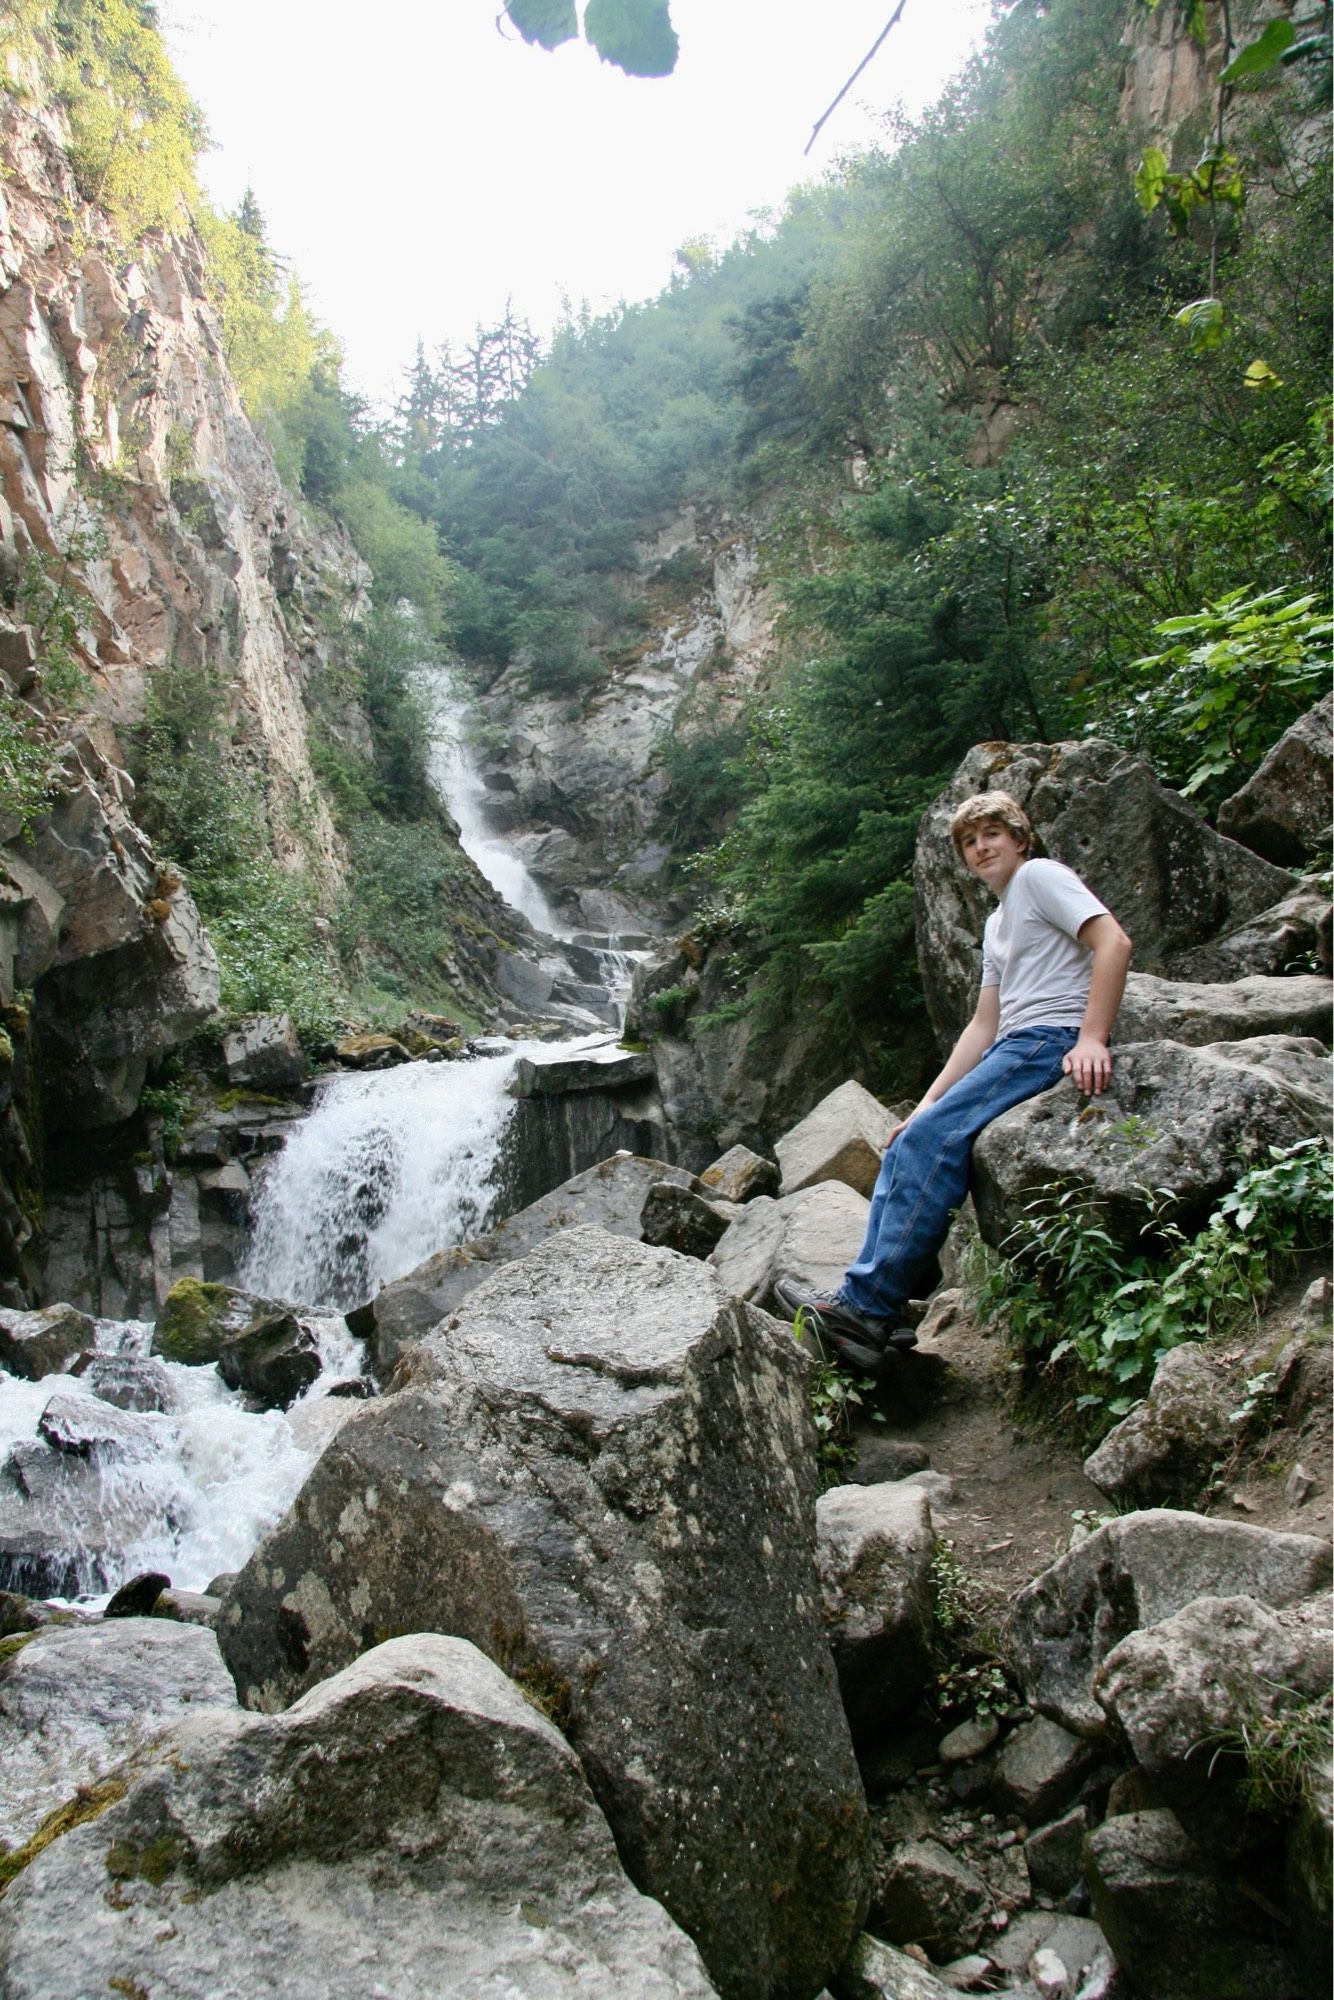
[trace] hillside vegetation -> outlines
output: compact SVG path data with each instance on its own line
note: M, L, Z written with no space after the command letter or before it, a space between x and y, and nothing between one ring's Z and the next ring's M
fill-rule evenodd
M746 713L669 746L663 827L714 931L727 930L766 1017L813 1005L876 1088L910 1083L922 1040L908 872L919 813L970 743L1097 731L1139 747L1209 810L1323 684L1328 592L1329 7L1299 7L1283 47L1236 28L1235 79L1180 132L1170 162L1120 120L1126 32L1148 0L1069 0L1001 5L986 51L919 122L886 119L883 150L851 160L724 249L691 240L660 297L601 317L573 312L546 348L510 310L461 348L419 346L394 415L380 418L345 390L336 338L316 324L251 195L233 216L213 213L194 179L204 126L165 59L150 6L127 0L14 0L0 34L65 107L80 193L110 214L126 244L193 224L204 242L229 365L289 484L345 525L374 569L377 616L348 642L345 672L313 690L318 770L353 860L333 984L372 972L400 994L429 986L450 872L424 774L425 730L412 693L411 662L457 650L482 686L516 664L532 690L578 703L633 661L652 615L638 545L687 501L757 522L782 609L780 663ZM245 938L253 857L232 837L251 809L204 780L219 765L219 711L204 689L162 684L140 750L142 808L164 849L187 863L210 922ZM1244 9L1161 0L1214 41ZM338 722L350 699L370 714L370 754ZM403 894L375 893L392 853ZM263 1004L283 1001L280 948Z

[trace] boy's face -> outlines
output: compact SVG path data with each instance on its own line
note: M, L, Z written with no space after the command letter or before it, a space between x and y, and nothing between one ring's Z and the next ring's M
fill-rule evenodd
M960 840L961 855L968 869L996 895L1001 894L1019 866L1027 857L1027 847L1010 828L998 820L984 820L964 832Z

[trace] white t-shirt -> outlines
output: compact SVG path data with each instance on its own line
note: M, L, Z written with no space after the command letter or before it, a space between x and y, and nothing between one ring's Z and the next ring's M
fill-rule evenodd
M1048 858L1035 858L1021 862L984 925L982 987L1000 987L1000 1017L997 1039L1024 1027L1055 1025L1079 1028L1087 1002L1091 976L1091 952L1077 941L1078 929L1091 918L1109 913L1071 868Z

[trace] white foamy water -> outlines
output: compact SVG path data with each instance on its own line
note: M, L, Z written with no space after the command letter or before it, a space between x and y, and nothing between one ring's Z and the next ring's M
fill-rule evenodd
M31 1493L0 1492L0 1536L12 1549L24 1543L26 1522L39 1515L43 1533L28 1547L67 1547L71 1557L65 1594L103 1599L131 1577L151 1570L167 1574L176 1589L201 1590L217 1575L239 1569L291 1503L322 1449L358 1404L351 1399L329 1397L330 1387L363 1373L364 1352L340 1319L308 1321L319 1345L324 1372L289 1411L247 1411L243 1396L226 1388L213 1367L163 1363L169 1385L169 1409L133 1414L128 1442L95 1448L88 1459L46 1450L38 1432L39 1419L52 1397L87 1399L90 1415L102 1410L114 1427L115 1419L82 1378L58 1373L32 1383L0 1373L0 1465L18 1446L38 1455ZM153 1328L146 1322L97 1322L96 1352L147 1356Z
M549 936L563 936L562 924L533 876L503 838L488 826L485 806L486 789L464 741L465 707L446 668L422 667L416 677L431 707L433 740L428 766L431 781L457 823L461 845L489 883L506 902Z
M514 1106L505 1089L519 1056L551 1054L549 1043L507 1042L501 1052L462 1061L405 1064L387 1071L342 1074L324 1082L308 1117L296 1128L264 1179L241 1283L248 1289L322 1311L345 1311L373 1296L381 1284L403 1275L434 1253L485 1232L500 1193L494 1183L504 1129ZM564 1054L605 1040L605 1033L560 1046Z

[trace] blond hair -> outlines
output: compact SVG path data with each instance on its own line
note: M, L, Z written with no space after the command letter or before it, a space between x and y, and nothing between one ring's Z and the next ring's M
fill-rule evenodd
M962 844L964 836L984 823L998 823L1007 828L1027 852L1032 849L1033 829L1025 811L1011 795L1003 791L991 791L973 795L966 799L954 810L949 825L949 831L957 855L963 859Z

